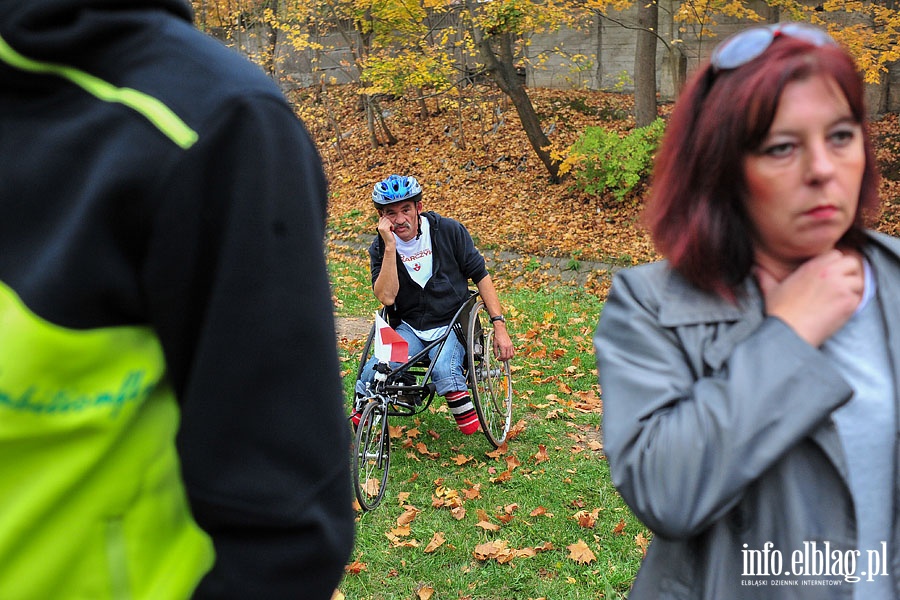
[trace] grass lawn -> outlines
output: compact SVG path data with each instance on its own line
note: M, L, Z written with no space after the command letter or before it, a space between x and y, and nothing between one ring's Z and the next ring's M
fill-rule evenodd
M602 305L600 298L568 285L547 286L539 292L513 285L495 276L517 351L513 364L514 391L513 428L508 445L495 452L481 433L466 437L458 431L442 398L436 398L429 411L416 418L392 418L392 450L390 474L383 503L373 512L357 512L357 543L337 596L353 600L408 599L486 599L494 600L623 598L640 564L650 533L630 513L611 484L599 433L602 410L591 339ZM329 259L336 313L340 317L370 317L379 307L370 290L365 252L331 248ZM344 337L339 342L345 390L350 391L363 341Z

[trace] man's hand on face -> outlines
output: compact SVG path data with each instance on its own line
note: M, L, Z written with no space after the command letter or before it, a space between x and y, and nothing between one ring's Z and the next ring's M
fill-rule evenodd
M387 245L393 246L394 244L393 230L394 230L393 224L389 218L383 215L382 215L379 220L377 229L381 237Z

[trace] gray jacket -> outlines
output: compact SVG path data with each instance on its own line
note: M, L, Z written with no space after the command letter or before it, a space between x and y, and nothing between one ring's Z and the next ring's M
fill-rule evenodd
M655 533L629 600L784 598L811 599L852 598L853 586L843 575L858 575L869 567L866 552L851 562L856 544L856 524L844 453L830 413L851 399L852 391L821 352L805 343L780 319L765 316L761 296L751 277L745 283L743 296L736 306L700 291L660 262L622 271L616 276L594 338L604 405L604 445L615 486L638 518ZM895 382L900 380L900 241L873 232L866 252L875 272L879 300L884 311ZM889 549L879 570L900 576L896 512L894 531L884 533ZM828 556L827 570L815 560Z

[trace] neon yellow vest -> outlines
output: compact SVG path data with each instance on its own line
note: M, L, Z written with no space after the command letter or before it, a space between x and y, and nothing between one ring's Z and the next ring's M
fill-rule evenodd
M165 365L159 342L147 327L121 327L79 331L59 327L32 314L12 289L0 282L0 597L4 600L61 600L150 599L175 600L187 598L214 560L211 542L191 518L182 483L174 441L180 409L165 379Z

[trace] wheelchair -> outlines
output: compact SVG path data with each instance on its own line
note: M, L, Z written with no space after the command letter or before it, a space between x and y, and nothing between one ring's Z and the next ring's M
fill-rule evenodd
M371 510L379 505L385 493L390 462L389 418L414 416L428 409L437 391L431 380L433 366L428 359L429 352L438 345L441 351L450 335L456 335L465 349L466 357L464 369L471 397L482 431L494 449L504 444L510 427L512 412L512 381L508 361L499 362L493 354L493 328L483 302L477 292L470 290L470 295L457 311L444 335L426 345L424 349L401 365L393 367L382 361L375 365L375 380L361 395L354 389L353 411L361 413L352 446L352 467L355 495L362 509ZM360 381L365 366L373 354L375 329L373 324L361 355L356 381Z

